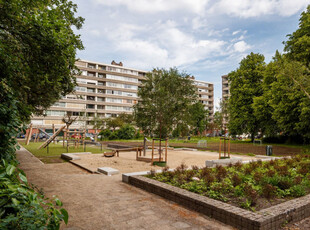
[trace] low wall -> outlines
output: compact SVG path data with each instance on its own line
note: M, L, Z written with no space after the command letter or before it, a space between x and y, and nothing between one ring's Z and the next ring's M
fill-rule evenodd
M199 195L180 188L176 187L148 178L141 176L137 176L129 173L123 181L132 185L170 200L188 208L206 215L239 229L254 230L275 230L280 228L284 224L298 221L310 216L310 195L295 199L261 210L257 212L253 212L233 206L223 202Z

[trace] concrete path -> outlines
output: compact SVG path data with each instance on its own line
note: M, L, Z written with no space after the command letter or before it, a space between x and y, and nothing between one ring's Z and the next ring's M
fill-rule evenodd
M43 189L46 196L51 197L56 194L64 204L69 213L69 221L68 225L62 225L61 229L73 230L86 229L84 230L101 229L145 229L152 230L158 229L162 230L169 229L213 229L220 230L233 229L228 226L202 215L184 208L174 203L163 199L158 196L149 193L121 182L121 175L108 177L103 175L90 174L69 163L47 164L43 164L22 147L17 153L17 157L20 162L20 168L24 170L27 175L29 182Z

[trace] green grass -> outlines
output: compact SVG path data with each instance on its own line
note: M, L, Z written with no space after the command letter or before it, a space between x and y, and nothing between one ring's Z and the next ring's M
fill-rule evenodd
M43 148L39 150L38 151L38 147L42 144L42 142L38 142L34 143L35 142L30 142L28 146L23 143L19 143L34 155L37 157L45 163L56 163L63 162L60 157L62 152L63 153L67 153L67 150L66 145L64 148L61 142L57 144L52 143L49 145L48 154L47 152L47 148ZM69 149L69 153L78 152L91 152L95 154L98 153L102 153L108 150L104 149L100 150L100 147L95 147L87 145L86 147L86 151L84 151L83 145L78 148L70 147Z
M220 141L220 137L191 137L190 141L189 139L188 141L187 137L183 139L170 139L169 138L168 143L174 144L172 143L189 143L198 144L198 142L202 140L206 140L208 144L213 143L219 143ZM310 149L310 145L306 145L286 144L266 143L261 144L264 146L267 145L280 146L284 147L295 148ZM230 140L230 143L237 144L253 145L253 144L250 139L244 139L242 140ZM105 141L111 141L128 143L129 142L139 142L143 143L143 137L142 139L124 140L102 140ZM152 138L148 138L148 140L152 141ZM155 141L155 143L159 143L159 141ZM259 146L259 144L255 144L258 146Z

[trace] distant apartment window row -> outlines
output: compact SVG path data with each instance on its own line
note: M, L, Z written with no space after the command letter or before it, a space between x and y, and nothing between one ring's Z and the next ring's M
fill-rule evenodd
M106 94L115 95L124 96L133 97L137 97L137 93L126 92L114 90L106 90Z
M202 89L198 88L198 92L208 92L208 90L206 89Z
M108 105L104 107L106 107L106 110L113 110L122 111L126 111L130 112L134 110L130 107L116 106L110 106Z
M105 84L109 87L122 88L129 89L138 90L138 86L123 84L115 83L111 82L108 82Z
M46 113L47 116L64 116L66 113L66 111L61 111L47 110Z
M66 107L66 103L64 102L56 102L56 104L55 102L53 106L56 107Z
M106 66L98 66L98 69L105 70L113 72L123 73L132 75L141 76L145 76L145 73L136 71L134 70L124 69L116 67ZM95 72L87 71L83 70L82 73L82 75L87 76L94 76L96 75ZM87 67L92 69L96 69L96 65L87 64L89 65Z
M63 97L63 99L78 100L84 100L87 98L83 95L65 95L67 96Z
M106 98L106 102L115 103L130 103L130 104L134 102L136 102L136 100L126 99L112 98Z
M194 82L194 84L198 86L202 86L209 87L209 84L207 83L198 82Z
M76 86L75 89L75 91L86 92L87 90L87 88L85 87Z
M106 77L108 79L120 80L123 81L134 82L138 83L138 79L134 78L119 76L107 74Z

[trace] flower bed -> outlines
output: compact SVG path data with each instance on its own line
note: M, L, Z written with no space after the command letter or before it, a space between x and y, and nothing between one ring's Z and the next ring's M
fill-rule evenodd
M227 167L219 166L215 168L199 168L193 165L191 169L187 169L186 165L182 164L173 171L168 171L168 167L164 168L162 173L153 173L146 176L152 179L185 189L192 192L231 204L235 206L254 211L264 209L291 199L309 194L310 190L310 156L294 156L296 157L278 160L272 160L267 162L257 161L246 164L239 163L228 165Z

